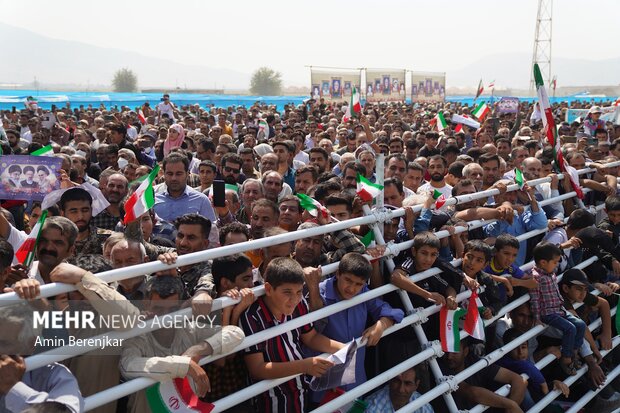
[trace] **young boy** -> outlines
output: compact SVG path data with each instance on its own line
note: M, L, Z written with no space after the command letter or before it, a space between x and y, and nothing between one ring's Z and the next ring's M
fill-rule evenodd
M601 221L597 226L598 228L608 232L612 239L615 247L620 244L620 196L609 196L605 201L605 212L607 213L607 217L601 220Z
M327 324L323 328L322 334L340 342L349 342L353 339L362 336L368 340L368 346L375 346L378 342L385 329L402 320L405 313L399 309L394 309L388 304L379 298L375 298L331 315L325 320ZM340 261L336 275L312 286L308 285L310 295L320 295L320 299L325 307L343 300L349 300L369 290L367 283L372 271L372 266L364 256L358 253L347 253ZM357 352L356 367L356 382L342 387L347 391L366 381L364 365L365 347L360 347ZM315 402L319 402L323 394L317 394L312 396ZM374 324L367 328L367 318L371 318Z
M395 261L396 267L391 276L391 282L396 286L408 292L414 307L426 307L430 304L445 305L450 309L457 308L456 293L461 290L461 285L464 279L464 275L451 265L439 259L440 241L435 234L428 232L423 232L416 235L413 240L413 248L400 254ZM434 314L431 318L437 318L436 323L433 319L424 325L429 340L437 339L439 335L439 329L438 314ZM438 274L433 275L417 282L412 281L409 276L428 270L433 267L443 270Z
M492 248L487 244L480 240L470 240L465 244L461 267L467 276L477 280L480 285L485 287L485 290L478 295L485 307L482 317L487 320L492 318L502 308L505 303L499 296L499 284L495 281L491 275L481 270L489 263L492 258Z
M505 368L519 374L527 373L528 377L528 388L533 399L537 401L549 392L549 387L544 377L541 372L536 366L533 361L529 359L529 350L528 341L526 341L497 361L497 365ZM503 336L503 342L508 343L518 338L522 334L517 329L511 328L506 331ZM561 391L565 397L568 397L570 391L568 386L558 379L552 382L554 389Z
M494 281L499 282L499 300L506 302L508 297L514 296L513 287L517 287L517 293L515 298L526 293L526 288L535 288L536 286L532 280L523 279L525 273L514 263L519 252L520 245L518 239L512 235L502 234L497 237L495 243L495 252L489 264L483 270L493 276Z
M334 364L320 357L303 358L301 344L315 351L333 353L344 347L342 343L332 340L317 332L310 323L252 346L245 350L244 359L251 377L254 381L287 377L296 374L300 375L258 396L255 405L258 412L304 412L307 406L308 375L320 377ZM241 315L240 324L246 334L251 335L294 319L308 313L308 305L303 298L304 274L301 265L292 259L281 257L272 260L265 271L265 296L260 297Z
M252 261L244 254L234 254L214 259L212 265L212 273L218 298L225 296L241 300L238 304L224 308L221 312L221 322L215 322L224 326L229 325L238 325L239 319L243 313L253 302L255 297L251 289L253 285ZM245 387L247 383L247 377L248 373L241 352L223 359L218 360L203 367L211 382L211 391L205 396L204 400L210 402L215 401ZM235 411L249 410L251 403L247 402L235 407Z
M541 321L558 329L563 332L562 341L560 366L567 375L576 375L576 367L580 365L575 360L576 351L582 346L586 325L583 321L567 311L563 307L563 300L558 287L555 270L560 260L562 251L558 246L543 241L534 247L533 252L535 266L530 273L533 279L538 282L538 287L530 290L532 313L536 322L540 323Z
M564 306L569 312L586 319L591 311L598 311L602 321L600 334L598 337L601 349L608 350L612 348L612 343L611 339L612 333L610 306L608 301L589 292L590 284L585 273L581 269L572 268L565 272L559 285L562 296L564 300ZM589 328L586 328L584 338L588 343L591 350L599 362L602 358L599 349ZM573 308L578 303L586 304L577 310Z

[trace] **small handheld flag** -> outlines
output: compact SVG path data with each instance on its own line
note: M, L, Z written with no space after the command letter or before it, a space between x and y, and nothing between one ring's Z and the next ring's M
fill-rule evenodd
M520 190L524 190L523 189L525 185L525 180L521 170L519 168L515 168L514 170L515 176L515 183L518 184Z
M484 307L478 296L476 291L474 290L471 295L470 298L464 325L464 330L468 333L474 338L480 340L485 340L484 324L481 316L480 315L480 309Z
M300 206L304 209L309 212L311 216L317 217L320 211L324 218L328 218L329 214L325 207L317 201L311 197L301 193L295 194L300 200Z
M34 259L36 249L43 225L49 211L44 210L38 220L36 224L28 236L21 245L15 253L17 261L27 267L29 267Z
M358 172L357 177L357 194L363 202L369 202L376 198L383 189L384 187L381 185L372 183Z
M434 189L433 194L433 199L435 199L435 209L439 209L445 204L447 199L446 199L445 195L436 189Z
M139 218L143 214L152 208L155 203L155 196L153 187L153 183L159 171L159 166L158 164L148 176L140 185L134 193L130 196L125 205L126 214L123 221L125 225Z
M459 321L462 316L466 314L465 310L461 308L457 308L454 310L449 310L445 305L441 307L440 314L440 335L442 350L445 352L460 352L460 340Z

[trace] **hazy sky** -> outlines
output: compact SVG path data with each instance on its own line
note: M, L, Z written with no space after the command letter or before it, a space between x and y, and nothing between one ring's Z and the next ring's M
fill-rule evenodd
M310 75L304 65L349 67L401 68L432 71L447 71L465 66L484 56L504 52L532 52L538 0L500 1L483 0L383 1L354 0L274 1L202 1L198 0L100 1L61 0L57 2L0 0L0 21L55 38L80 41L98 46L136 51L149 56L162 57L184 63L234 69L248 73L265 64L282 72L286 84L308 84ZM620 14L620 2L616 0L589 2L573 0L555 0L553 15L553 57L577 57L594 60L617 57L619 50L613 46L620 35L617 19Z

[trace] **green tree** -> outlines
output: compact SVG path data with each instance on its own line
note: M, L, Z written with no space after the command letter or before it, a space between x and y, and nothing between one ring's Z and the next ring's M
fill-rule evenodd
M251 79L250 92L255 95L267 95L274 96L280 94L282 87L282 74L268 67L261 67L254 72Z
M137 91L137 87L138 79L136 74L131 70L127 68L123 68L116 71L113 78L112 82L113 88L115 92L132 92Z

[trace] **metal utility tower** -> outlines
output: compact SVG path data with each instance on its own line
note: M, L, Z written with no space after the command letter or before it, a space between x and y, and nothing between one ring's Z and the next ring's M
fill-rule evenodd
M535 83L532 69L535 63L538 63L544 80L547 87L549 87L552 78L551 73L552 32L552 16L553 0L539 0L538 5L533 53L531 69L530 91L535 89Z

